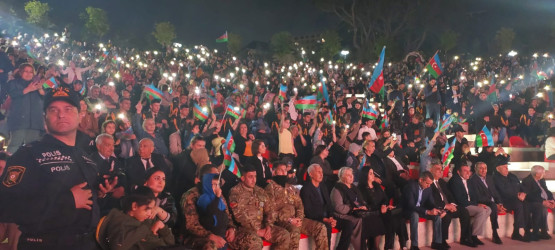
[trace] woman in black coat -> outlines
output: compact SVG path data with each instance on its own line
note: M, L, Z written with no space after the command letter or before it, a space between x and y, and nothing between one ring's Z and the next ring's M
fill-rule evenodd
M262 188L265 188L269 180L272 179L272 174L271 170L269 166L269 161L262 156L262 155L266 153L266 145L261 139L257 139L253 141L251 148L253 156L247 158L246 164L254 166L257 174L257 178L256 185Z

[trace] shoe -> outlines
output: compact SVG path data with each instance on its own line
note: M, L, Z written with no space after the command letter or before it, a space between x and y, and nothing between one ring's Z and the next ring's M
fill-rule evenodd
M415 246L411 246L410 249L411 250L420 250L419 247Z
M469 239L463 239L465 240L461 240L460 243L462 245L463 245L474 248L478 246L471 240Z
M530 239L528 237L524 237L517 233L513 233L511 237L512 240L516 240L524 242L530 242Z
M431 245L432 250L433 249L440 250L445 250L445 249L442 243L437 243L433 242Z
M479 240L477 236L472 236L472 241L477 245L484 245L484 243L480 240Z
M502 244L502 242L497 234L494 234L492 238L492 242L496 244Z
M446 241L445 239L442 243L442 246L446 249L450 249L451 247L450 246Z
M552 238L548 233L544 232L543 232L539 234L539 239L546 240L552 239Z
M538 233L532 233L528 234L528 239L531 241L538 241L540 240L539 235ZM524 237L526 238L527 237L526 233Z

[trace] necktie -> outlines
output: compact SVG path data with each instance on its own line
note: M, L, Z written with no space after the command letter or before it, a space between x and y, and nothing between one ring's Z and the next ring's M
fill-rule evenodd
M152 165L150 161L150 158L144 158L142 159L146 161L146 166L145 170L149 170L148 169L152 168Z
M434 181L434 182L439 192L442 199L442 201L446 202L445 201L445 196L440 186L441 185L439 185L437 180Z

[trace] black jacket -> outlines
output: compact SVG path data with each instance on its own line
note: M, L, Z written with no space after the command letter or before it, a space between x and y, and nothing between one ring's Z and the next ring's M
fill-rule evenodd
M267 181L271 179L272 178L272 174L271 170L269 166L269 161L266 159L264 157L261 163L260 159L256 156L252 156L247 158L246 163L251 165L255 167L256 171L256 185L262 188L265 188L268 183Z
M432 190L429 188L423 189L420 204L420 206L417 206L419 191L420 186L419 185L418 180L411 180L404 186L403 191L402 205L403 209L403 213L406 217L410 217L411 212L417 212L420 216L424 216L427 209L428 210L434 208L434 199L432 194Z
M462 179L458 174L454 174L451 178L448 183L451 191L452 192L456 202L456 204L462 207L466 207L470 205L476 205L478 204L475 190L469 179L467 182L468 193L464 186ZM470 195L470 201L467 199Z
M127 175L128 188L132 188L135 186L142 186L146 180L145 181L145 176L146 170L144 165L139 155L136 155L127 159L125 168ZM166 176L167 183L170 183L171 171L167 165L162 155L156 153L152 153L150 160L154 167L159 167L165 172Z
M469 180L474 189L476 193L477 202L481 204L490 205L493 203L497 204L501 204L502 200L495 186L492 175L486 175L486 179L487 187L486 186L478 175L474 174ZM492 200L493 197L493 202Z
M522 180L522 186L526 195L525 201L528 202L541 202L544 200L541 196L541 190L540 188L534 179L531 174L530 174ZM547 188L545 179L542 179L538 181L542 188L543 188L547 195L547 200L553 200L553 194Z
M305 217L311 219L322 222L323 218L327 218L332 216L334 210L332 206L328 190L327 190L326 186L321 183L319 184L320 191L313 185L311 181L304 184L300 191L300 195L303 202ZM322 196L322 199L317 198Z
M448 184L445 180L441 178L437 180L437 183L441 189L444 195L443 200L440 193L438 189L435 184L436 183L432 183L431 187L432 191L432 195L434 199L434 206L437 208L443 209L447 203L448 204L455 203L455 199L448 186Z

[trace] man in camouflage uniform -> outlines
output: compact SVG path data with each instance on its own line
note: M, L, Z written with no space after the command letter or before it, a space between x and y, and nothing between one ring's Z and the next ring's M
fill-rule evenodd
M196 206L198 198L200 196L198 187L194 187L183 194L181 201L185 221L181 223L185 225L184 236L184 245L193 249L215 250L224 246L228 241L231 245L235 240L235 228L228 209L225 209L229 217L229 224L225 239L212 233L204 228L199 221L199 217ZM199 171L195 182L198 183L204 174L213 173L219 173L215 165L210 164L202 167Z
M303 204L297 189L287 182L287 174L286 165L282 162L274 164L274 173L273 178L266 187L265 189L270 201L273 201L274 212L276 213L276 220L275 224L288 230L291 235L291 249L298 249L299 245L300 233L314 237L316 249L329 249L326 228L324 224L316 221L305 218Z
M262 239L272 243L272 249L277 249L289 250L291 238L289 232L284 228L274 225L275 217L271 201L262 188L256 186L256 169L250 165L246 165L242 172L241 182L231 189L229 197L230 208L239 227L237 235L237 240L231 244L232 248L248 250L258 249L262 249L263 245Z

